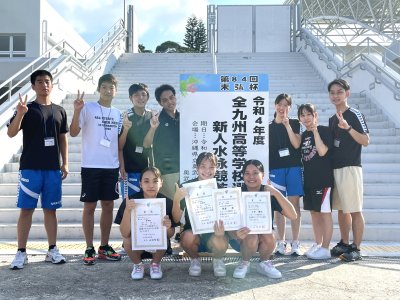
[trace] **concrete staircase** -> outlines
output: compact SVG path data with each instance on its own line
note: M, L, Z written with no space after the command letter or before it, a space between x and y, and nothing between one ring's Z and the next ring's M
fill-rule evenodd
M380 110L366 98L355 94L350 97L350 105L360 109L366 117L370 132L371 144L363 150L364 188L364 201L366 225L365 240L372 241L391 241L400 242L400 150L400 133ZM273 102L277 94L284 92L292 95L294 102L291 114L295 118L297 111L296 105L307 102L316 103L321 125L327 125L328 119L334 112L326 91L326 84L301 53L240 53L238 54L217 54L218 73L268 73L270 77L270 118L274 110ZM149 108L161 110L154 98L154 88L163 83L169 83L179 91L179 73L212 73L212 58L210 54L144 54L125 54L114 67L112 71L119 81L118 91L113 105L122 110L129 108L131 104L128 98L128 89L131 83L143 82L149 85L151 96L149 103ZM70 174L63 184L63 208L58 211L59 227L59 239L69 240L73 239L84 240L81 226L82 204L79 200L80 186L80 137L73 138L69 137ZM16 240L16 225L19 210L15 208L19 161L20 154L18 152L5 167L5 172L0 173L0 239ZM44 239L43 214L38 210L34 215L30 239ZM312 235L309 213L304 211L301 235L302 240L312 240ZM70 123L75 95L69 95L63 102ZM95 238L99 239L99 230L98 226L100 213L98 209L95 218ZM118 228L114 225L110 239L119 240L120 236ZM97 101L98 95L86 93L86 101ZM339 237L335 212L335 226L333 242ZM117 201L114 207L118 208L120 201ZM287 235L290 239L290 229Z

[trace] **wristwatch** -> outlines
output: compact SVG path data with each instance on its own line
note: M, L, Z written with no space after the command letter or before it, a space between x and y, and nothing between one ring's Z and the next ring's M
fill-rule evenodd
M348 129L346 129L347 133L348 131L349 133L352 128L351 124Z

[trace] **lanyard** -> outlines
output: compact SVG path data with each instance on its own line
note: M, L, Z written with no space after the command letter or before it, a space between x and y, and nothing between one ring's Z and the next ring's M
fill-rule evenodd
M48 137L47 132L46 124L47 122L47 118L45 119L43 112L41 108L41 105L38 103L37 102L39 109L39 110L41 114L43 119L44 135L45 138L50 137L50 134ZM54 114L53 108L52 104L50 104L52 115L52 125L53 129L55 127Z
M102 108L103 107L99 104L101 112L102 117L102 121L104 130L104 139L108 140L109 142L109 139L107 135L106 124L105 124L103 119L104 119ZM111 111L111 107L110 106L108 117L107 115L107 120L109 120L110 115Z

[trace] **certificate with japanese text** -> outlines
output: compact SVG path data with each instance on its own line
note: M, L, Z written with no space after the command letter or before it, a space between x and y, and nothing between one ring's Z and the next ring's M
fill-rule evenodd
M166 214L166 202L165 198L155 198L151 199L135 199L135 209L132 209L131 216L132 249L133 250L156 250L167 249L167 230L165 226L163 226L163 219Z
M215 201L213 197L213 191L217 188L216 179L211 179L209 180L205 180L184 184L183 187L187 189L188 194L185 198L187 210L191 224L193 234L198 234L214 232L213 228L216 218L216 206Z
M230 188L214 190L213 192L213 196L216 206L216 220L222 220L224 224L225 231L237 230L241 228L243 223L242 219L241 198L241 189L237 187L235 188Z
M250 234L268 234L272 233L272 224L271 203L270 192L242 192L242 202L244 209L244 225L250 229Z

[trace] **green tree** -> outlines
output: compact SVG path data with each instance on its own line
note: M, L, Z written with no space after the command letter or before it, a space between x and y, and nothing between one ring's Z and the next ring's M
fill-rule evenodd
M152 53L152 51L145 48L146 47L142 44L140 44L139 43L138 48L139 53Z
M199 19L194 16L190 16L187 21L186 28L185 26L186 31L184 39L184 45L188 48L189 52L205 52L207 47L206 48L207 41L206 28L205 30L204 22L200 19Z
M195 36L195 43L194 48L196 51L197 52L205 52L207 48L207 39L206 30L204 24L204 22L200 19L199 18L197 29L196 27Z
M188 48L193 49L195 49L196 32L198 25L198 19L194 16L192 14L192 16L188 18L187 23L185 27L186 32L185 34L184 41L183 41L185 46Z
M171 41L167 41L157 46L155 52L158 53L164 53L168 51L169 52L181 52L181 47L178 43Z

